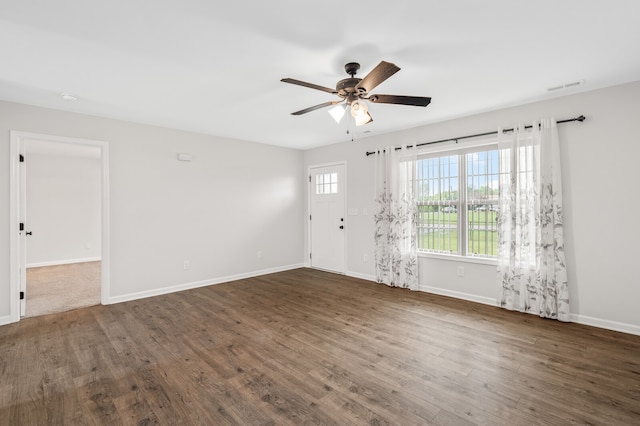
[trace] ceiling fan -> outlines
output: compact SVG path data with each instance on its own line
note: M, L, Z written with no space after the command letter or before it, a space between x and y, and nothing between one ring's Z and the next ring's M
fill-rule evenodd
M337 95L342 99L322 103L299 111L293 112L292 115L301 115L325 107L336 106L329 111L338 123L345 113L346 105L349 105L357 127L366 124L373 120L364 101L378 103L395 104L426 107L431 101L430 97L409 96L374 94L369 94L373 89L400 70L395 64L382 61L362 79L355 76L360 67L359 63L353 62L347 63L344 68L349 77L339 81L334 89L290 78L282 78L282 82L298 85Z

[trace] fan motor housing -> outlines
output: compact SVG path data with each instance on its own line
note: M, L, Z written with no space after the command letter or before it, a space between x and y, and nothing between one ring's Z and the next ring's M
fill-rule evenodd
M352 77L354 78L347 78L339 81L336 85L336 89L339 95L343 97L348 96L348 94L356 91L355 87L362 79Z

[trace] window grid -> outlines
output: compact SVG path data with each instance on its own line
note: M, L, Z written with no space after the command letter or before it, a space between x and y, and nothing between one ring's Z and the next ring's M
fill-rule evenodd
M485 150L451 155L422 157L418 162L418 209L419 215L418 238L418 246L420 250L434 253L455 254L466 256L493 257L497 256L497 229L499 166L497 149Z
M458 232L457 213L459 209L458 184L459 156L429 157L418 162L418 173L419 203L418 207L419 215L419 247L426 250L436 252L459 253L458 240Z
M322 195L323 194L334 194L338 193L338 172L331 173L321 174L316 175L316 194Z
M467 165L467 203L468 221L467 230L468 234L467 241L467 256L493 257L497 255L497 226L499 198L498 194L499 172L498 150L490 150L471 153L466 155Z

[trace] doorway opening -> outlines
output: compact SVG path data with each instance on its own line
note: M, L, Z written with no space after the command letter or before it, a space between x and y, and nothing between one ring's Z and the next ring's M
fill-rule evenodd
M11 322L17 321L22 317L38 316L108 302L108 146L106 142L11 131L11 225L16 231L11 240Z

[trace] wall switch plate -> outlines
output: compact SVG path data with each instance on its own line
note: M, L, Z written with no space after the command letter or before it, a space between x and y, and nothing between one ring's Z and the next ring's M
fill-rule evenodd
M263 257L263 253L262 251L258 251L257 254L257 258L260 259Z
M190 261L186 260L183 263L183 269L185 270L189 270L190 268Z
M464 277L465 274L464 267L460 266L458 267L457 268L457 276L460 277Z

